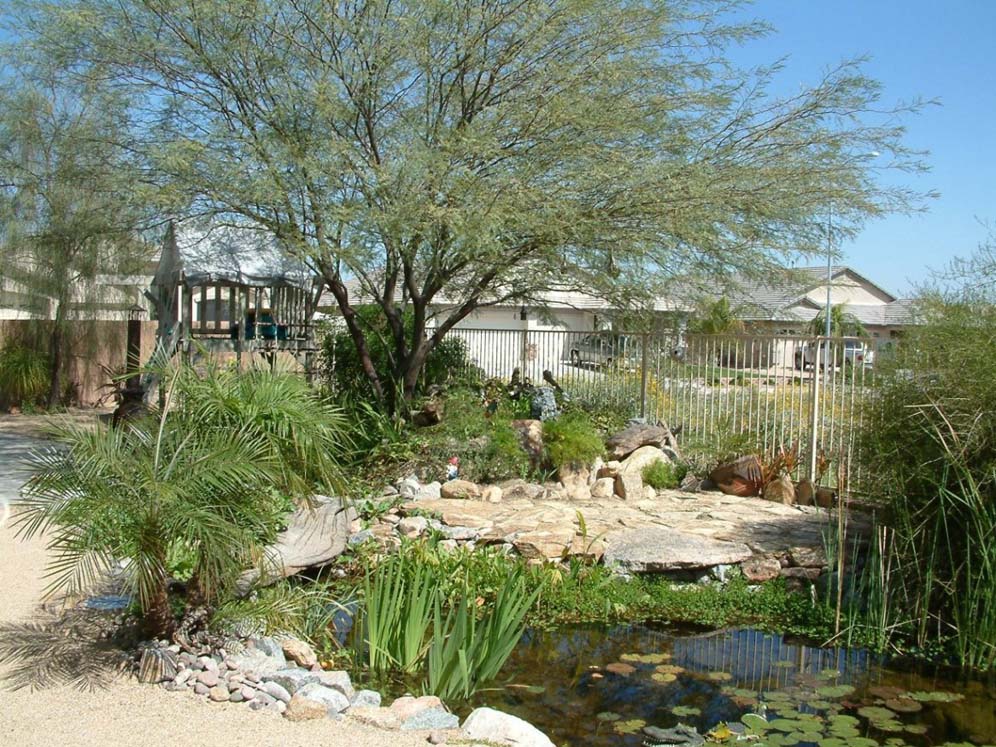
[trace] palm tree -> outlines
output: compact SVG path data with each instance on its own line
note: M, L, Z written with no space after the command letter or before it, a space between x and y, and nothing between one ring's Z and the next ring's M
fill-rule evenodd
M846 304L839 304L831 306L830 323L830 337L867 337L868 333L856 316L846 311ZM823 336L826 331L826 312L823 308L810 323L810 333L816 336Z
M86 591L108 570L119 567L126 587L138 604L150 634L169 635L177 623L170 604L169 587L172 578L187 579L187 604L212 607L224 599L241 572L258 564L295 500L318 486L329 486L339 479L337 459L342 453L343 420L338 411L320 403L303 381L292 383L289 374L217 372L201 376L183 368L173 374L166 406L159 414L118 428L68 426L56 435L60 445L35 456L35 473L23 489L23 508L17 520L21 537L45 533L54 558L51 562L52 589L77 594Z
M738 334L743 333L745 329L744 322L738 318L737 314L726 297L721 297L703 308L702 312L689 325L689 331L700 334L709 335Z

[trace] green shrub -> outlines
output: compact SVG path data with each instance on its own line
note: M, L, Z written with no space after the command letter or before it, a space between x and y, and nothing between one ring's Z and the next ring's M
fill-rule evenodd
M578 466L591 464L595 458L604 454L604 445L602 436L589 419L580 412L564 413L558 418L543 423L543 439L548 463L555 468L568 465Z
M678 488L689 470L686 465L679 463L673 463L662 460L658 460L644 467L642 474L643 482L656 490Z
M49 362L47 356L29 347L16 343L6 345L0 353L0 407L31 405L40 402L48 390L49 382Z
M319 343L319 373L324 384L335 398L349 398L369 401L373 399L373 392L349 332L344 327L327 328ZM429 354L422 369L416 389L416 395L424 394L431 385L441 385L456 381L478 378L476 370L469 360L465 342L457 337L445 337ZM400 392L401 384L394 375L393 347L386 320L378 308L365 307L360 309L357 316L358 322L365 333L371 361L381 380L385 391ZM410 327L411 319L407 314L404 323Z
M519 433L506 422L491 422L487 435L487 442L484 447L464 458L464 476L478 482L496 482L507 479L528 477L532 468L529 457L521 444Z

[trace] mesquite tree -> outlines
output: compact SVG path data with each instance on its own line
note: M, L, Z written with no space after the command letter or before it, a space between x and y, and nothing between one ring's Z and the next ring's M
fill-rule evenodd
M901 188L879 189L857 153L873 149L888 155L888 166L918 169L917 155L905 149L895 114L919 105L881 106L878 86L850 62L830 70L812 86L780 100L767 93L776 68L739 72L726 61L723 48L765 33L763 24L726 21L732 3L659 0L249 0L67 0L27 3L17 32L85 76L91 69L143 99L143 138L175 206L252 222L273 231L289 250L319 273L344 320L375 392L391 407L412 394L426 356L452 327L480 307L498 304L539 304L550 288L589 290L632 309L662 290L670 278L767 268L786 253L814 250L822 243L825 207L832 199L839 232L853 230L865 217L915 204L918 197ZM377 371L367 353L367 330L357 317L357 306L370 303L380 310L392 343L392 371Z

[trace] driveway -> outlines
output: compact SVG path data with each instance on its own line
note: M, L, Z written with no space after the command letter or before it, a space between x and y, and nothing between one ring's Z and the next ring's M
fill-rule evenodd
M46 441L37 438L9 432L0 431L0 515L2 515L2 507L18 499L20 488L29 476L29 471L24 462L30 453L45 446Z

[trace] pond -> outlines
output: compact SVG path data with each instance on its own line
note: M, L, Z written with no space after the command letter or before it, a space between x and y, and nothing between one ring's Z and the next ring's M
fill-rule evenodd
M552 631L528 631L493 685L456 709L464 717L474 705L489 705L521 716L548 734L556 744L577 747L614 747L643 744L643 726L672 727L680 722L696 726L702 734L723 723L739 724L744 714L763 713L768 721L757 726L766 733L762 744L823 747L928 746L945 744L996 745L996 681L991 677L970 677L942 668L891 663L861 650L823 649L792 642L783 636L745 629L701 633L664 626L630 625L609 627L574 626Z

